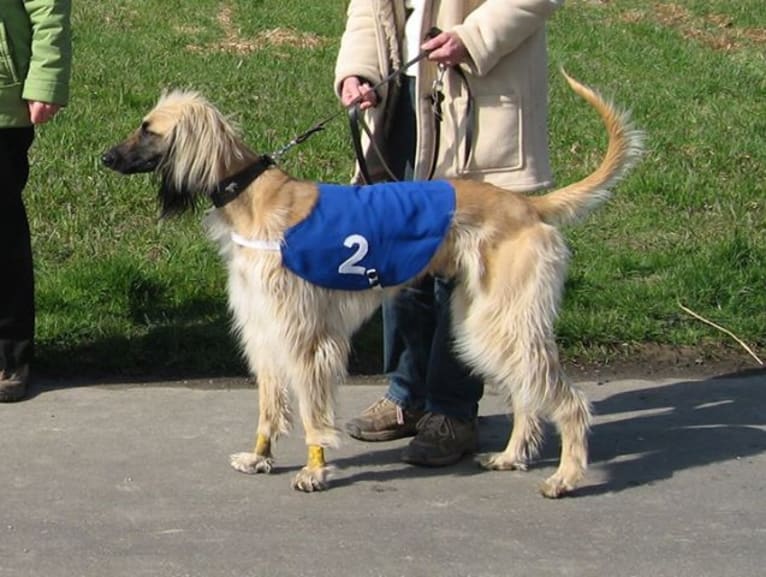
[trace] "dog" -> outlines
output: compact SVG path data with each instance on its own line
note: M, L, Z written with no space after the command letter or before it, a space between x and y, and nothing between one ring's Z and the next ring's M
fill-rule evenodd
M195 208L203 198L214 201L204 220L210 237L217 242L228 271L228 299L235 331L259 387L259 417L254 450L230 455L231 466L244 473L271 473L274 461L272 448L279 435L288 433L292 425L291 402L294 394L305 433L308 459L291 484L299 491L312 492L329 488L329 466L324 451L340 443L335 414L336 385L345 378L352 334L373 314L381 302L426 272L455 280L456 286L451 304L455 351L477 374L506 393L514 424L505 451L478 456L481 466L494 470L525 470L541 448L545 419L556 425L562 441L559 468L540 485L543 496L555 499L574 490L586 472L591 409L585 395L568 381L560 364L554 331L570 254L558 226L579 220L608 198L613 187L641 155L643 134L630 123L629 114L562 71L572 90L598 111L609 137L606 154L593 173L579 181L536 197L461 178L410 185L427 188L428 194L415 196L412 188L395 191L395 195L442 198L444 207L425 206L439 230L417 231L431 246L408 261L405 267L366 262L379 246L378 232L353 234L331 219L316 226L335 252L318 251L301 256L289 255L300 231L324 201L326 186L293 178L266 156L253 152L243 141L234 125L198 92L166 90L135 132L102 155L102 164L122 174L156 172L160 181L159 199L163 217ZM360 194L368 201L385 202L383 189L362 186L336 190L342 200ZM377 207L362 211L362 218L389 222ZM317 270L303 277L301 265ZM405 225L404 237L413 231Z

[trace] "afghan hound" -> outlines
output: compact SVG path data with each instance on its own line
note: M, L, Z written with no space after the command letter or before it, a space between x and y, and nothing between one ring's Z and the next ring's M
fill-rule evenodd
M562 295L569 253L558 225L576 221L608 198L610 190L641 155L642 135L623 113L593 90L565 75L570 87L599 113L609 137L607 152L596 170L581 180L540 196L529 196L467 179L351 186L329 185L294 179L267 157L248 149L231 122L197 92L167 91L129 137L103 154L104 165L123 174L157 172L161 181L159 196L163 216L193 208L204 197L215 205L205 218L209 235L217 242L228 271L228 297L235 330L259 388L259 417L254 450L230 455L231 466L244 473L269 473L272 469L274 440L291 429L291 395L296 396L307 447L307 463L293 480L293 488L307 493L329 487L325 449L339 444L335 413L336 385L345 378L352 335L383 301L418 276L427 273L455 280L451 305L455 351L478 375L505 391L514 422L505 451L479 456L480 465L493 470L525 469L541 448L543 420L553 421L562 439L559 468L540 486L543 495L554 499L573 490L586 472L590 406L583 393L567 381L560 364L553 328Z

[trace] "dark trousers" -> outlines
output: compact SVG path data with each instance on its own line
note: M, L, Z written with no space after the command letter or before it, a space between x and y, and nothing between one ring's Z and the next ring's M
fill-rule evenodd
M468 419L477 417L479 401L483 393L483 381L472 373L454 354L451 327L450 302L453 284L445 279L428 276L383 304L384 350L384 369L389 381L388 397L401 406L420 409L459 418ZM414 79L405 78L386 148L390 167L395 176L401 180L412 180L415 152L416 127L414 107Z
M30 127L17 128L0 128L0 369L9 374L29 366L33 352L35 320L33 265L29 225L22 197L22 193L27 182L29 171L28 152L34 138L34 129Z

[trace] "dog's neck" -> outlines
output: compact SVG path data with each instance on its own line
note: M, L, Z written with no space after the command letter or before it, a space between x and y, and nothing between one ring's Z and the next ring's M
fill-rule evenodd
M269 240L282 239L286 230L304 219L311 211L317 200L317 186L305 186L304 182L296 180L277 166L272 166L255 180L235 199L216 211L232 230L241 236Z
M211 200L216 208L221 208L234 200L268 169L275 165L274 161L269 155L264 155L259 157L253 162L219 182L216 188L211 192L210 196Z

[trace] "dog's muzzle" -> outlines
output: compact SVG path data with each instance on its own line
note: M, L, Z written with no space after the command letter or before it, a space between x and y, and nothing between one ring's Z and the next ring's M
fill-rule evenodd
M116 166L117 162L117 155L113 149L104 153L101 158L102 164L107 167L112 169Z
M147 154L143 155L137 154L125 154L120 148L120 146L116 146L104 153L101 157L102 164L106 167L116 171L122 174L149 173L157 169L161 159L161 155L155 154Z

